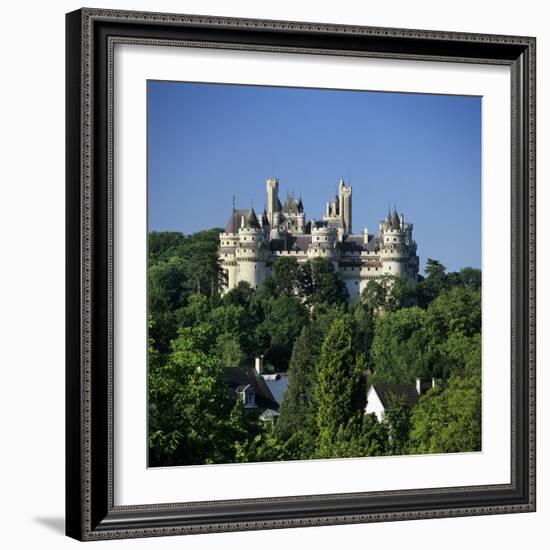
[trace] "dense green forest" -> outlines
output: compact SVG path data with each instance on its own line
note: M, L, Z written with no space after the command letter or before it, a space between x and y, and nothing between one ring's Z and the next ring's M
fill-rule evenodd
M219 291L225 280L217 259L219 227L187 236L169 231L149 234L148 302L149 316L149 464L155 466L472 451L481 449L481 271L471 268L449 273L440 262L428 258L424 276L416 282L388 277L368 284L358 301L348 305L346 287L330 263L320 258L301 265L291 258L275 261L271 274L256 293L245 282L221 297ZM261 423L256 413L228 397L223 367L253 365L255 356L263 354L268 372L288 372L289 382L276 424ZM372 383L412 383L417 378L438 380L413 409L397 396L392 399L383 423L364 413L367 389Z

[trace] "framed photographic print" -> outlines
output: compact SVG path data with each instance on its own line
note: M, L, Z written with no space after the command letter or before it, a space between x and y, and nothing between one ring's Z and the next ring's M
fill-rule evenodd
M83 9L67 14L67 535L88 540L535 511L535 38L182 15Z

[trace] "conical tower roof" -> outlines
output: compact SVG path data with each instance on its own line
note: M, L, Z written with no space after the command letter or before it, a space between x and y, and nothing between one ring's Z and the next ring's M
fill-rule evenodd
M246 218L246 222L245 222L247 227L256 228L260 229L260 225L257 217L255 212L253 208L249 208L251 209L249 210Z
M394 206L394 210L393 215L391 220L391 224L393 229L400 229L400 222L398 214L395 207Z

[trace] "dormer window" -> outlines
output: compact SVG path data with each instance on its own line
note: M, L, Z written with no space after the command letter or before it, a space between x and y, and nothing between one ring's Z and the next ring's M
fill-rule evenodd
M241 400L245 408L256 408L255 397L255 393L250 385L246 385L246 386L237 388L238 393Z

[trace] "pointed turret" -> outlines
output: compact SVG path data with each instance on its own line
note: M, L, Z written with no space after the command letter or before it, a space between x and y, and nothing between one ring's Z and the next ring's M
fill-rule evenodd
M247 215L246 220L246 226L248 227L255 228L259 229L260 227L259 221L253 208L250 208Z
M298 206L295 199L293 195L289 194L288 193L285 203L283 207L283 213L288 214L297 214L299 210L298 211Z
M398 214L394 205L394 210L393 215L391 221L392 229L394 229L398 230L402 227L400 227L400 222Z

